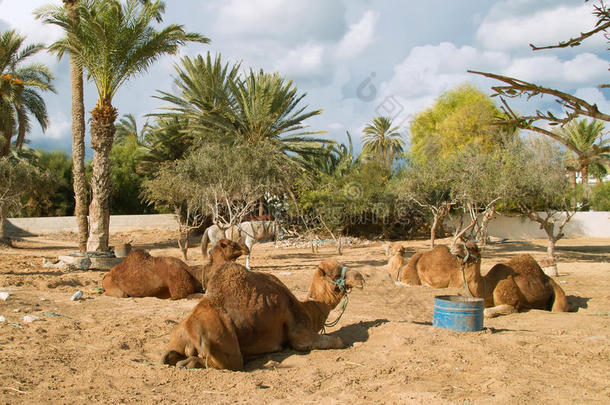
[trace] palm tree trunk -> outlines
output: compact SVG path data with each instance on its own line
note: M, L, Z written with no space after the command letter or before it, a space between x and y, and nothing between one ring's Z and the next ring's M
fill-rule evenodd
M581 168L581 173L583 188L583 194L585 201L585 202L589 200L590 194L589 179L588 168L589 167L585 166Z
M0 205L0 245L3 244L10 245L10 241L8 237L6 236L4 231L6 219L8 215L8 211L5 207L4 205Z
M91 181L91 203L89 207L90 233L87 245L87 251L107 251L109 235L109 200L111 188L110 179L110 163L109 155L112 148L115 131L114 121L117 117L117 110L108 102L99 102L91 112L92 116L91 128L92 146L94 151L93 162L93 169Z
M88 230L87 205L87 189L84 157L85 159L85 116L83 90L83 73L82 68L71 55L70 60L71 86L72 94L72 150L73 172L73 188L75 200L75 215L77 220L78 234L78 244L80 253L85 253L87 249L87 244L89 229ZM75 7L78 0L64 0L69 18L73 21L78 19L78 12Z

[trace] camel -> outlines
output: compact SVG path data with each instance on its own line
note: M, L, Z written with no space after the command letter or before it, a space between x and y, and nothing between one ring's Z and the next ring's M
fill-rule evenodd
M483 278L484 295L478 296L485 299L485 317L493 317L513 313L523 309L539 309L550 310L554 312L566 312L570 310L565 293L562 289L552 278L545 274L534 258L528 254L524 254L513 257L508 262L495 264Z
M213 272L222 264L229 261L233 261L243 254L247 254L249 251L246 246L238 242L223 239L219 241L213 250L209 263L202 266L189 266L179 259L170 257L152 257L147 251L140 249L133 250L120 264L113 267L103 278L104 295L120 298L133 297L155 297L160 298L181 299L191 294L203 291L207 281Z
M400 279L403 283L415 285L426 285L438 288L455 287L464 287L468 295L484 299L484 316L488 318L517 312L522 309L544 309L559 312L569 311L569 306L564 292L556 282L544 273L536 261L529 255L518 255L507 262L494 265L484 277L480 274L480 254L477 246L473 241L458 246L453 255L446 246L440 245L429 251L413 255L407 265L399 270Z
M365 281L360 273L346 268L334 260L324 260L315 271L306 301L299 301L277 277L267 273L248 271L245 267L235 263L228 263L221 266L208 282L208 291L187 317L174 330L161 360L165 364L188 368L212 367L219 369L240 370L243 366L245 357L278 351L287 346L299 351L308 351L314 349L337 349L345 347L341 337L317 333L327 326L332 326L337 323L325 324L329 314L353 287L362 288Z
M399 278L400 272L402 267L406 265L406 257L407 249L404 245L400 244L394 244L387 247L388 253L390 257L388 260L387 269L393 281L400 281Z
M402 283L412 285L425 285L437 288L460 287L468 287L468 294L480 297L482 293L480 267L481 259L478 247L473 241L465 243L458 244L453 252L445 245L439 245L428 251L417 253L410 258L406 266L400 267L398 278Z

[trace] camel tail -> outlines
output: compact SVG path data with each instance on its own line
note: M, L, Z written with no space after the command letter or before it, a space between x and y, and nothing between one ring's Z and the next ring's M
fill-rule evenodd
M208 233L210 228L207 228L204 233L202 237L201 244L201 248L202 254L204 259L208 257L207 247L208 247L209 240Z
M566 312L570 311L570 306L564 291L553 279L549 277L549 282L553 288L554 294L551 311L555 312Z
M398 277L400 281L406 284L413 285L421 285L421 281L418 275L417 268L418 261L422 257L422 253L415 253L409 260L406 266L402 266L398 271Z

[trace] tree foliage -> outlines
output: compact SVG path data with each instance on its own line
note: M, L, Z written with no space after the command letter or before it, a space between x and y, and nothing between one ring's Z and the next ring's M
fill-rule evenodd
M53 75L46 65L38 63L27 64L27 60L45 48L42 44L36 44L24 45L26 37L20 35L14 30L10 30L0 33L0 125L1 143L0 156L8 156L12 138L17 135L15 145L19 150L24 144L26 134L31 130L32 116L40 125L44 132L48 125L48 116L45 104L40 92L49 91L55 91L51 83Z
M410 155L412 159L419 161L425 161L429 159L448 158L453 154L461 151L466 147L488 152L500 145L504 132L491 124L499 115L500 111L489 97L476 88L470 85L463 85L442 94L432 107L416 115L410 125L411 141Z
M185 56L176 68L178 75L174 82L180 94L160 92L160 98L172 105L165 108L169 112L162 115L177 116L188 121L187 133L195 136L203 143L211 141L232 144L244 144L265 143L272 144L278 150L286 154L300 154L315 153L321 144L327 140L311 137L324 131L310 131L303 121L320 114L322 110L311 110L301 104L306 94L299 94L296 87L291 80L286 80L277 73L272 74L251 70L244 75L239 74L240 64L223 63L220 54L214 58L208 53L205 59L201 55L194 59Z

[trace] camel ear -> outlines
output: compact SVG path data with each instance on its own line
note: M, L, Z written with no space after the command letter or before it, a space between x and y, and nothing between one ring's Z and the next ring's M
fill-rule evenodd
M332 261L327 260L323 261L319 264L318 269L322 274L328 276L332 276L334 271L337 266L333 261Z

